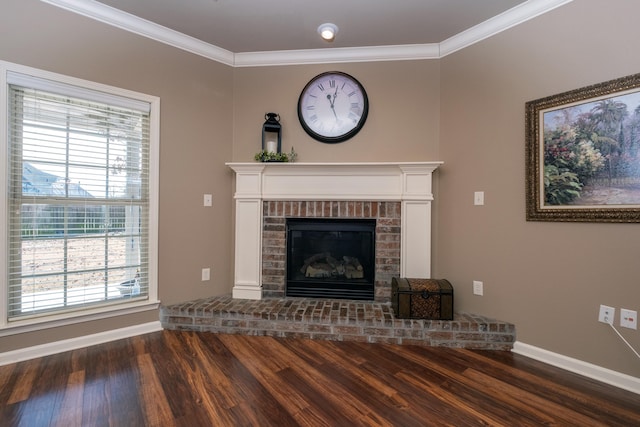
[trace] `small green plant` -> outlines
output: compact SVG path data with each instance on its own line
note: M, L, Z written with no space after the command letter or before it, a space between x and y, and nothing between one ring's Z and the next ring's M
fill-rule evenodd
M280 153L270 152L263 150L257 153L254 157L255 160L261 162L294 162L297 156L297 155L292 146L290 153Z

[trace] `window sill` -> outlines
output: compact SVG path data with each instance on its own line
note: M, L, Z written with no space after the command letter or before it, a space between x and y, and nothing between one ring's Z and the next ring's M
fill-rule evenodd
M120 306L115 306L103 307L75 312L60 313L62 314L23 320L12 321L0 327L0 337L13 335L64 326L82 323L97 320L137 313L158 309L160 304L159 300L153 301L143 301Z

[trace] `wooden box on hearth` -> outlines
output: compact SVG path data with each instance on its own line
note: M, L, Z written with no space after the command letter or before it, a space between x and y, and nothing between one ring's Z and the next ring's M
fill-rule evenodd
M392 305L394 313L397 318L418 319L453 320L453 288L450 282L445 279L432 279L404 278L394 277L392 280Z

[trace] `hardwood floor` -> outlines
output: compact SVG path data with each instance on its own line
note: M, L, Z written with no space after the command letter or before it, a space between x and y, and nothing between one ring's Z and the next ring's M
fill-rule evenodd
M172 331L163 331L0 367L0 425L5 426L404 426L478 426L536 426L540 425L583 426L640 426L640 396L507 352L310 340Z

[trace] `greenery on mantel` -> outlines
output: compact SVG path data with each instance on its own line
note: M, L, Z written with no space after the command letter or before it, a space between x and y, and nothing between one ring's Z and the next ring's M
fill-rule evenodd
M255 160L261 162L294 162L297 157L297 155L292 146L290 153L284 153L268 152L267 150L263 150L257 153L254 157Z

